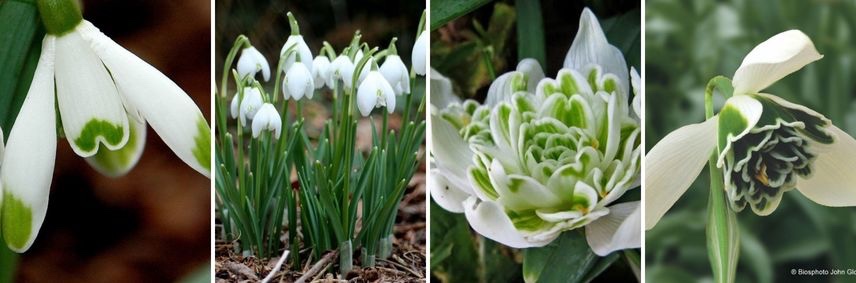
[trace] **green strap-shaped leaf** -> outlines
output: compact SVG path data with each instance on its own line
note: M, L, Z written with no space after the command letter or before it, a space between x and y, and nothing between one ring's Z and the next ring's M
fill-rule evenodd
M7 0L0 3L0 125L8 131L13 123L31 81L35 68L35 60L30 59L30 52L35 52L36 59L40 50L40 35L44 33L40 28L35 0Z
M564 233L550 244L546 246L538 248L529 248L524 251L523 270L524 279L528 282L582 282L590 272L595 265L599 257L593 253L586 240L584 233L579 230L573 230Z
M431 16L430 29L434 30L445 24L492 1L490 0L434 0L430 2L431 8Z
M520 0L515 2L518 17L517 22L518 52L518 61L527 58L536 59L541 66L546 66L546 57L544 31L543 19L541 9L540 0Z

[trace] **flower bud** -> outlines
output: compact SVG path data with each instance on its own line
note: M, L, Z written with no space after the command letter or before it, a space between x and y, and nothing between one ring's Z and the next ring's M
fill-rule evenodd
M315 87L311 72L306 65L301 62L297 62L288 71L283 82L283 94L286 100L293 97L295 100L299 100L306 96L311 99L313 96Z
M272 104L268 103L264 103L253 118L252 129L253 138L258 138L262 131L269 131L273 132L276 139L279 139L281 134L281 118L278 112Z
M237 72L241 78L254 77L260 70L265 81L269 81L270 77L270 68L268 63L264 56L254 47L251 46L243 49L237 64Z

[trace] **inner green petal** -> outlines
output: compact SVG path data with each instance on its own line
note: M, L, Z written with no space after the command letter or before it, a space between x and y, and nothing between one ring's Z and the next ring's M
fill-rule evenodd
M96 149L98 141L97 142L97 137L102 137L107 144L115 146L115 145L119 145L122 140L125 131L121 125L117 125L105 120L94 118L87 122L84 127L79 137L74 140L75 145L83 151L92 151Z

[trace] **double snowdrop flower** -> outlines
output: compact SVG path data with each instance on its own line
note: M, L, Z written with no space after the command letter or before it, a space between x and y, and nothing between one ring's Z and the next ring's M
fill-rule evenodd
M792 103L777 96L760 92L773 83L813 62L822 58L809 38L799 30L789 30L776 35L758 45L747 55L733 77L733 93L718 114L705 122L682 127L667 135L647 153L646 204L646 229L652 228L666 212L688 188L713 153L717 154L716 167L722 168L726 193L731 209L739 212L748 205L757 215L768 215L778 207L784 192L796 189L812 201L825 206L856 206L856 140L834 125L824 116L804 106Z
M640 247L641 214L638 201L615 203L625 192L639 186L641 150L639 121L633 116L629 98L630 86L639 85L628 81L628 70L622 54L608 42L594 14L586 8L581 15L579 29L567 56L564 67L554 79L546 78L538 62L531 59L522 60L515 71L500 76L491 85L485 105L469 100L459 104L451 95L451 86L441 78L432 78L432 104L438 101L448 105L432 105L432 172L429 184L432 198L442 207L452 212L464 213L471 227L485 237L514 248L542 247L550 243L565 231L584 227L588 244L596 254L603 256L615 250Z
M210 175L210 129L200 110L182 89L156 69L116 43L83 18L74 1L54 1L40 0L38 6L47 32L32 83L9 136L0 171L0 181L3 185L3 209L2 233L10 249L19 252L26 251L33 243L45 217L57 145L57 123L61 122L64 134L75 153L84 158L98 170L108 175L121 175L132 168L142 153L147 122L180 159L205 176Z

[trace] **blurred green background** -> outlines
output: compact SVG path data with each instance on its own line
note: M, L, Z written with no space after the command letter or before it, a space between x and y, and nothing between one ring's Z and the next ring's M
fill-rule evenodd
M856 1L817 0L757 1L742 0L714 1L648 0L646 4L646 97L645 114L646 148L649 149L668 133L684 125L704 121L703 92L708 80L717 75L732 76L744 57L755 45L780 32L791 29L800 29L811 38L824 58L776 83L765 91L814 109L830 118L835 124L852 135L856 133L856 104L854 98L853 62L856 55L853 36L856 31ZM831 208L818 205L794 191L785 195L779 208L771 216L760 217L746 210L738 214L741 231L741 250L737 282L856 282L856 275L832 276L791 276L791 269L856 269L856 211L852 208ZM706 249L704 229L708 194L708 175L703 172L687 192L654 228L646 232L646 278L651 282L712 282L712 277ZM715 102L717 110L725 100L717 96Z
M641 60L640 0L565 1L561 0L523 1L457 0L431 0L431 66L452 81L454 95L483 102L493 78L515 69L518 61L525 58L533 58L540 61L547 77L554 77L562 65L578 28L580 13L588 6L597 16L610 43L621 50L629 65L639 68ZM431 282L523 282L522 273L523 250L510 248L480 236L472 231L464 215L451 213L431 201L430 234L430 260ZM579 266L570 266L589 249L584 245L584 249L552 249L551 266L554 277L542 276L542 282L635 282L636 278L623 253L615 253L597 260L590 269ZM641 190L632 190L624 196L629 199L639 199ZM630 250L633 255L638 263L639 250ZM557 241L542 250L554 248ZM578 233L582 230L575 230L565 234Z

